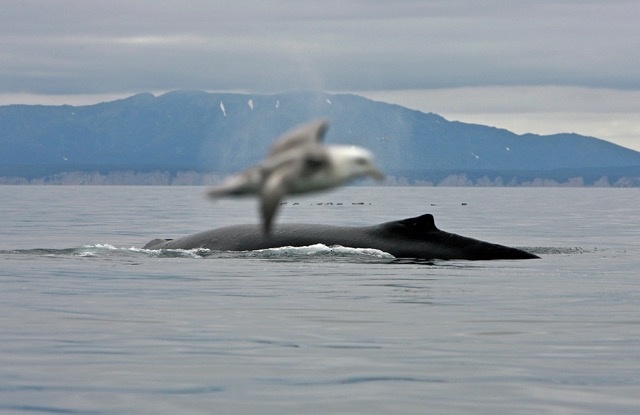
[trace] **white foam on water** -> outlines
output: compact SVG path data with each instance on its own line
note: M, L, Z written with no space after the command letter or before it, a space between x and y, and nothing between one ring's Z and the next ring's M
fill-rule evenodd
M313 245L299 247L295 246L288 246L258 250L251 252L268 254L272 253L276 255L289 256L338 256L342 257L349 256L366 256L378 258L394 258L393 256L383 251L371 248L358 248L346 247L338 245L334 246L329 246L322 244L315 244Z

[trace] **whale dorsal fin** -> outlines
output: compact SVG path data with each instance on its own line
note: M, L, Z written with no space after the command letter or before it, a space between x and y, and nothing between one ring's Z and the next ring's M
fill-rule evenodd
M419 232L431 232L440 230L436 227L434 218L432 214L425 214L418 217L408 218L397 222L409 228L414 231Z

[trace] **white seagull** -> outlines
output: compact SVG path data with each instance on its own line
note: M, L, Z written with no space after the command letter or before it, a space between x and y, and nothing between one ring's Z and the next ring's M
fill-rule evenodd
M372 154L366 149L355 146L340 145L322 146L322 140L328 128L328 121L320 120L301 125L285 134L274 142L266 159L259 164L227 179L221 186L212 189L206 194L212 198L231 196L240 196L259 195L261 200L261 211L265 235L270 232L274 217L282 199L288 194L298 194L323 190L339 186L359 177L370 176L381 181L385 176L374 166Z

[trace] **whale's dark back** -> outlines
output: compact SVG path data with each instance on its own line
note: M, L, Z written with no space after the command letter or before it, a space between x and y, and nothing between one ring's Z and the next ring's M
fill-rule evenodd
M356 248L372 248L386 252L398 258L487 260L496 259L522 259L537 258L536 256L522 250L486 242L439 230L436 226L433 215L426 214L418 217L383 223L378 225L363 227L347 227L313 224L278 224L269 236L265 235L259 225L234 225L203 232L172 240L156 239L145 245L145 249L186 249L203 248L226 251L245 251L290 246L307 246L317 244L332 246L338 245Z
M538 258L537 256L519 249L483 241L440 230L436 225L434 216L430 214L425 214L420 216L381 224L375 235L382 239L392 240L396 242L393 247L389 247L386 251L399 258L450 259L485 260L502 259L529 259Z

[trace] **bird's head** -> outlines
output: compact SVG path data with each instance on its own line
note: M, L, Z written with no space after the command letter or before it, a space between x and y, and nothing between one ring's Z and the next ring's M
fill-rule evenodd
M336 145L332 146L328 146L327 149L331 162L337 174L346 181L360 177L369 176L379 181L384 179L384 174L374 165L372 153L366 149L356 146L351 146Z

